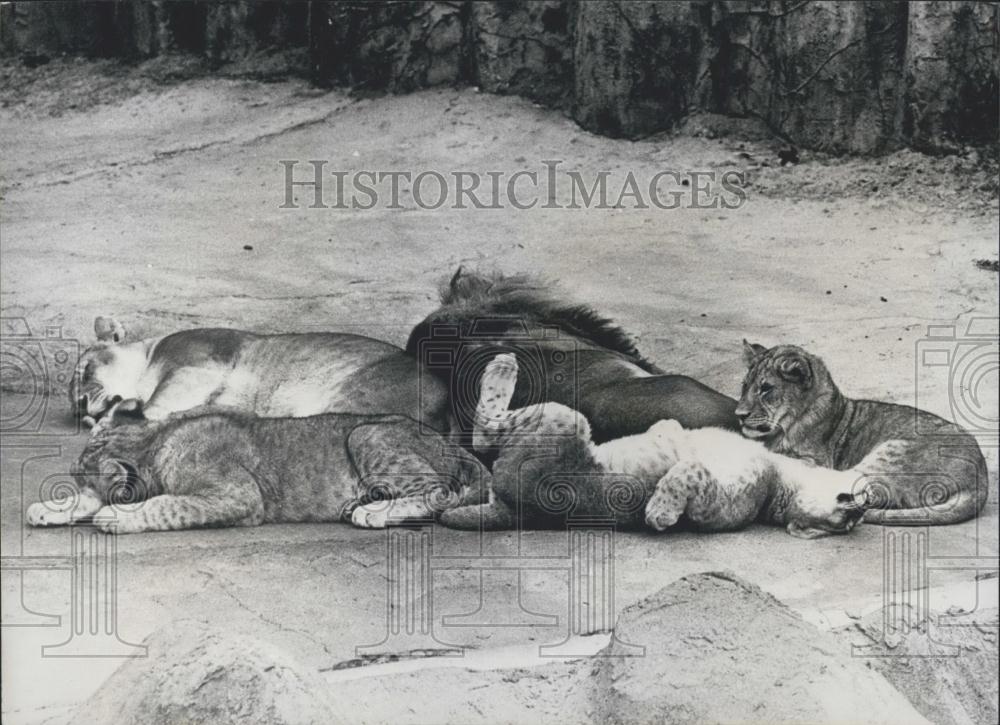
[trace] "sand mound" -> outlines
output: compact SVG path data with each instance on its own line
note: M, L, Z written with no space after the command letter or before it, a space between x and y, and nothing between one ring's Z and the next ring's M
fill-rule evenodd
M148 637L149 657L126 661L80 709L73 721L145 725L185 723L315 723L323 725L338 722L333 709L323 694L325 687L315 674L299 665L291 656L281 650L248 637L227 635L197 623L179 622L161 628Z
M597 720L618 723L744 722L927 722L896 689L859 659L850 657L850 648L805 622L779 601L739 577L723 573L701 573L682 578L622 612L615 629L618 641L645 646L645 656L609 658L600 663L594 696ZM624 652L622 645L612 641L607 654Z

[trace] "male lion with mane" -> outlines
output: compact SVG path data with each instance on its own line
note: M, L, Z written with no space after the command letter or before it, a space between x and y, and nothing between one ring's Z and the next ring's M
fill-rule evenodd
M737 431L736 401L689 377L666 373L641 355L627 333L588 306L568 301L549 285L533 277L468 272L460 267L441 294L441 305L412 330L405 351L419 358L422 366L445 380L451 397L452 429L466 446L470 444L478 395L478 381L487 363L498 353L515 353L521 371L511 406L520 409L534 403L555 402L581 412L590 422L596 443L644 432L659 420L676 419L684 428L720 427Z

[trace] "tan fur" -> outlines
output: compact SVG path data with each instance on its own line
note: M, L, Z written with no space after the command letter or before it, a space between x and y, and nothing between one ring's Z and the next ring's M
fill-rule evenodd
M420 371L416 362L392 344L356 335L332 333L262 335L231 329L195 329L128 343L123 326L108 317L94 321L98 342L83 353L69 388L71 407L89 423L97 422L117 400L135 399L141 401L145 418L158 421L173 413L208 404L229 407L264 417L300 417L329 412L368 414L397 413L416 418L435 431L447 430L447 396L443 384Z
M497 446L501 449L493 470L494 502L486 506L459 508L445 512L440 522L460 528L507 528L517 524L544 526L565 524L567 516L610 516L623 526L645 524L660 531L676 525L682 517L698 528L711 531L738 529L756 521L785 526L791 534L806 538L850 531L863 514L863 496L854 497L855 473L833 471L781 456L732 432L713 428L685 430L675 421L659 421L645 432L596 445L591 438L589 424L581 414L555 402L507 410L517 381L517 363L514 355L504 354L489 363L483 376L474 439L478 447Z
M928 525L956 523L975 517L988 499L988 480L986 464L976 440L953 423L930 413L907 406L848 398L840 392L822 360L796 346L784 345L769 349L744 342L744 355L749 369L737 411L744 435L761 440L771 450L838 470L852 469L863 478L874 505L865 515L866 522L899 525Z
M260 525L267 522L352 521L359 526L382 527L392 518L430 518L449 506L480 499L489 475L474 457L460 449L450 447L442 437L421 431L417 422L402 416L331 414L299 418L257 418L236 411L202 408L154 422L127 423L127 414L136 404L127 400L111 409L107 426L91 437L73 472L80 490L78 498L34 503L26 512L27 523L37 526L63 525L93 517L95 525L114 534L207 527ZM354 515L357 509L367 506L365 517Z

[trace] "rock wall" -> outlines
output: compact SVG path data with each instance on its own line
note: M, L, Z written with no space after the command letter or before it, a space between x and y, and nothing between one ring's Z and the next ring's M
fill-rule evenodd
M839 152L874 153L904 146L945 152L967 144L996 144L998 137L998 4L965 0L934 2L779 0L697 0L689 2L543 0L535 2L359 2L304 0L280 3L149 0L84 2L16 2L0 5L0 52L35 66L61 54L141 59L169 52L195 53L213 65L251 58L256 54L298 50L297 69L321 84L348 86L364 92L402 92L440 84L471 84L490 92L516 94L569 111L582 127L600 134L633 138L669 129L694 109L757 118L778 135L804 147Z
M473 2L469 36L472 61L470 81L491 93L522 95L538 102L566 108L573 100L574 48L576 5L564 0L549 0L529 3L495 2Z
M717 5L712 25L719 27L712 102L724 113L757 117L803 146L834 151L875 151L905 142L900 133L900 103L906 90L901 81L906 44L908 4L889 1L854 3L796 3L749 13L742 3L730 2Z

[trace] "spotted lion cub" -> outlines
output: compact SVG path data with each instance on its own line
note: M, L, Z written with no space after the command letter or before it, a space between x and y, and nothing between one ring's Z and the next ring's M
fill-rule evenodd
M509 411L518 371L516 357L506 353L491 360L483 374L473 437L474 448L498 447L500 452L493 468L493 500L487 504L459 507L443 512L440 523L456 528L508 529L518 524L543 527L564 525L567 517L612 517L622 526L648 526L660 532L684 520L704 531L737 530L755 521L784 526L794 537L809 538L851 531L864 514L868 493L851 493L859 475L851 471L834 471L769 452L764 446L732 432L713 428L685 430L674 420L657 421L647 432L594 445L588 421L579 413L561 404L547 403Z
M349 521L358 527L381 528L391 519L427 518L467 497L477 500L488 473L469 452L448 446L444 438L421 431L418 422L400 415L328 414L297 418L262 418L230 409L203 407L155 421L144 420L136 400L118 402L105 417L103 426L88 442L72 472L79 490L75 495L32 504L26 511L27 523L34 526L65 525L91 519L97 527L115 534L211 527L252 526L270 522Z

